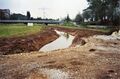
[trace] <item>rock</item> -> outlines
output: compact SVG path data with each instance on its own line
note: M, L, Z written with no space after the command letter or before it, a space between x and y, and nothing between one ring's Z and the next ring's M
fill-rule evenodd
M85 45L86 43L86 41L82 39L81 38L80 45Z
M118 32L116 31L114 32L113 32L111 36L118 36Z
M120 31L119 29L118 35L120 36Z

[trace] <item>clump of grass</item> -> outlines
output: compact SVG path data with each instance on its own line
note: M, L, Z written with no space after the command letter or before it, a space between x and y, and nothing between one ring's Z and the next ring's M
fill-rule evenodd
M87 23L82 22L80 25L82 27L83 27L87 28L88 27Z
M70 27L74 27L75 25L71 22L67 22L65 21L63 25L64 26Z

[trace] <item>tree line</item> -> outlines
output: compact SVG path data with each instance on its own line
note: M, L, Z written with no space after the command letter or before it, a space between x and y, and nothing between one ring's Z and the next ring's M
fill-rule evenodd
M120 25L120 0L87 0L89 6L85 9L84 9L82 14L80 14L80 13L76 15L75 20L76 23L79 24L84 21L87 20L90 22L93 22L98 23L104 25L111 25L116 26Z
M13 14L10 15L10 20L31 20L32 17L31 16L30 12L28 10L26 15L13 13Z

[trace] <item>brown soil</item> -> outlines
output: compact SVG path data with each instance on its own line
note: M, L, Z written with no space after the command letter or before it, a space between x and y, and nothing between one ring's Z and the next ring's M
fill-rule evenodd
M108 34L110 33L106 33L98 31L85 29L73 29L58 27L49 27L49 28L45 30L45 31L41 33L42 32L32 35L31 35L24 37L15 37L11 38L13 37L9 38L0 38L0 54L3 55L18 53L26 52L37 51L43 46L48 43L52 42L53 41L59 37L54 30L55 29L68 33L76 37L75 38L73 41L73 44L70 46L76 46L78 44L84 45L86 42L82 39L80 38L85 37L101 34Z
M53 51L52 51L48 53L38 53L40 52L26 53L21 54L7 55L3 56L2 54L0 57L0 79L67 79L66 78L59 75L65 73L64 72L68 73L69 77L68 79L120 79L120 41L118 40L104 40L98 39L91 37L85 39L86 43L85 45L78 47L73 47L61 50ZM58 72L51 72L52 69L62 71L63 73ZM52 78L49 76L59 76L56 78ZM99 47L105 48L103 49L99 49ZM51 71L49 72L45 72L46 70Z
M24 37L18 37L4 38L0 38L0 54L4 55L9 54L18 53L25 52L38 51L41 47L50 42L58 38L59 37L54 30L50 29L46 29L45 31L32 35L31 35Z
M57 30L65 32L70 34L74 36L75 36L75 37L71 46L73 46L73 47L77 45L78 44L84 45L86 42L85 43L84 39L81 38L86 37L87 37L95 35L109 35L112 33L110 32L104 32L98 31L91 29L74 29L61 27L57 28L59 27L53 27L55 28L50 27L53 29L57 29Z

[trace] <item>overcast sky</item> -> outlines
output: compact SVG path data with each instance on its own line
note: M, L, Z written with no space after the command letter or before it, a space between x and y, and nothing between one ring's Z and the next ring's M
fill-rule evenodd
M45 12L45 14L44 15L49 18L63 18L69 14L71 18L74 18L76 14L80 12L81 14L82 12L82 10L86 8L88 5L87 6L87 1L85 0L0 0L0 8L3 9L10 9L11 13L21 13L26 15L26 11L30 11L31 15L31 16L36 17L43 17L43 13Z

